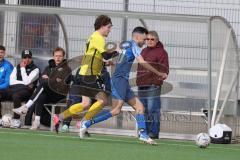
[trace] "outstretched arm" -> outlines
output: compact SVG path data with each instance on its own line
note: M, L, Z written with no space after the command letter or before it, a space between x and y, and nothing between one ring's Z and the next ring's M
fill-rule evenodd
M115 57L119 55L120 54L116 51L107 51L102 53L104 59L107 60L108 60Z
M158 75L158 77L159 75L161 79L164 80L167 78L167 74L162 72L160 72L153 67L147 62L145 61L141 55L137 56L139 57L136 57L137 60L140 65L141 65L148 70Z

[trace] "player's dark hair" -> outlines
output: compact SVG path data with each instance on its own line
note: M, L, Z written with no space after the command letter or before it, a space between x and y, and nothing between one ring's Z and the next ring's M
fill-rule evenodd
M132 32L132 34L137 33L144 34L148 34L148 30L146 28L139 26L137 27L135 27Z
M4 50L6 50L4 46L0 45L0 50L6 51Z
M95 30L97 30L101 28L103 26L105 26L109 24L112 24L111 19L111 18L105 15L101 15L97 17L95 21L94 26Z

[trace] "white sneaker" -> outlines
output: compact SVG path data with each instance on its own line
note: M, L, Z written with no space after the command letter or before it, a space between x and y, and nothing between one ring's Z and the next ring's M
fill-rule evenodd
M40 120L39 119L35 119L33 122L31 127L30 130L37 130L39 128L40 124Z
M83 121L81 124L81 126L79 130L79 135L80 139L83 139L85 136L86 131L87 133L87 128L85 124L86 121Z
M2 126L2 119L0 119L0 126Z
M28 110L27 106L26 105L22 105L22 106L18 108L12 109L13 112L19 115L26 114Z
M19 119L12 119L11 122L10 128L20 128L21 127L21 123Z
M142 133L139 135L139 140L144 142L145 143L152 145L157 145L157 143L147 135Z

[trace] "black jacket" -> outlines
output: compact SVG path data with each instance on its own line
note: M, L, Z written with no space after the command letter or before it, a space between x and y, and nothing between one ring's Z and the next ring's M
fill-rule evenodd
M55 61L52 59L48 62L49 64L44 70L42 74L42 75L46 75L50 78L46 79L42 79L42 77L41 76L40 82L43 86L44 88L46 87L50 88L53 92L63 95L67 95L69 90L69 84L71 83L72 73L71 75L72 70L71 69L68 65L67 60L62 60L64 61L57 66L56 67Z

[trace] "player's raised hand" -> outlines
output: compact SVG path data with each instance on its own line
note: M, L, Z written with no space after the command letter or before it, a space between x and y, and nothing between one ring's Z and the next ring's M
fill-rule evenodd
M27 64L25 60L22 60L20 64L21 69L22 67L25 68Z

